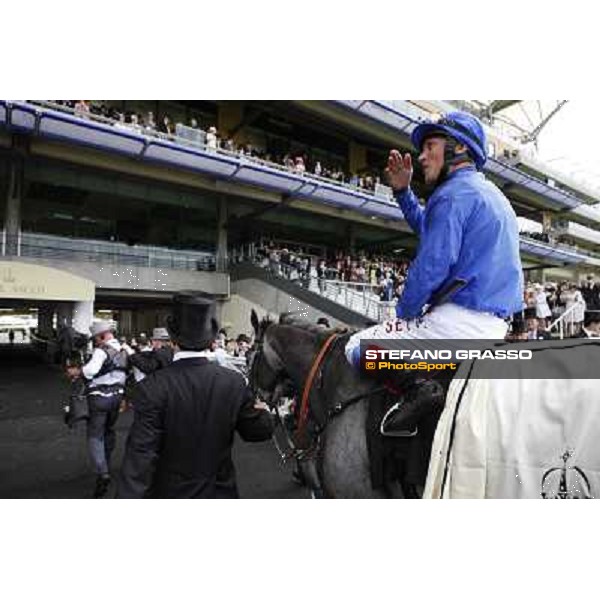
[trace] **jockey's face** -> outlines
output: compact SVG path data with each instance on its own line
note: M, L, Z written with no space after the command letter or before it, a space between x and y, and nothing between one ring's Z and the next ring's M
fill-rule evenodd
M419 159L423 172L426 184L431 185L435 183L439 178L444 165L444 157L445 139L442 137L428 137L423 143Z

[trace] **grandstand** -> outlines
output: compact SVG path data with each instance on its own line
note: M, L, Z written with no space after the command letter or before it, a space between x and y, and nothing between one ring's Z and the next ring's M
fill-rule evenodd
M70 323L84 332L97 311L110 312L124 334L134 334L162 324L173 293L185 289L200 290L218 301L221 319L238 332L248 332L247 316L252 307L271 314L294 309L312 318L325 314L335 323L360 326L388 315L394 303L381 297L375 286L316 276L317 261L341 253L349 255L410 258L417 242L393 200L382 173L390 147L410 151L410 133L419 121L459 106L458 101L335 101L0 101L0 187L5 200L1 204L0 309L37 313L38 335L49 338L59 322ZM459 105L488 119L491 151L485 174L507 194L518 215L533 223L542 236L524 232L521 238L522 261L530 279L582 279L600 266L600 213L594 205L600 200L600 191L539 161L534 152L535 135L553 116L548 113L530 131L511 136L501 115L518 101L470 101ZM256 250L269 244L295 251L311 264L303 278L264 267ZM417 167L414 190L424 198L427 192Z

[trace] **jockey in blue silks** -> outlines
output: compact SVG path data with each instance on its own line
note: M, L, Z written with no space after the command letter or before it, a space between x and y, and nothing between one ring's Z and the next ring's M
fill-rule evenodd
M419 151L419 158L426 184L435 187L425 206L421 206L410 186L412 175L412 162L409 154L402 156L396 149L390 152L386 172L395 197L409 225L420 238L417 254L410 267L402 296L397 305L395 323L386 322L354 334L346 345L346 358L358 368L360 361L360 339L503 339L507 331L506 319L523 307L523 277L519 251L518 225L515 213L505 195L481 173L487 157L487 141L482 123L474 115L456 111L448 114L439 120L419 124L412 133L412 143ZM458 279L463 280L463 287L443 303L424 315L424 310L439 292ZM391 426L395 415L399 420L405 407L400 407L399 415L386 414Z

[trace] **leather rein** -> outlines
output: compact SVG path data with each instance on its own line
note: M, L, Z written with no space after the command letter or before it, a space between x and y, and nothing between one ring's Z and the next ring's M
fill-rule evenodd
M311 365L303 386L297 429L294 435L295 440L288 435L286 427L281 421L278 410L275 408L276 417L286 434L287 442L289 448L288 452L283 452L276 442L277 449L283 462L291 458L301 460L305 458L318 448L320 437L333 418L340 414L348 407L363 399L380 393L387 388L383 386L352 396L337 403L328 410L324 422L316 426L315 435L308 445L304 444L305 438L305 432L310 406L310 395L318 374L322 375L326 357L336 341L341 337L338 333L332 333L319 350ZM262 353L262 347L258 350Z

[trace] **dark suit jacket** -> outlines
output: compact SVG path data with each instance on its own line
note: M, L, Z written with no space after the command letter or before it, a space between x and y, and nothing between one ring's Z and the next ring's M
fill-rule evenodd
M172 363L174 352L172 348L168 347L162 347L164 348L154 349L150 352L140 352L130 355L128 358L130 364L136 367L143 373L147 375L167 366Z
M542 330L538 330L537 332L537 336L535 339L539 341L542 340L551 340L552 338L551 334L549 332Z
M147 377L134 390L134 421L130 431L119 482L118 498L234 498L238 496L234 467L231 454L235 430L247 441L264 441L272 437L273 423L270 413L253 408L254 400L241 375L202 358L189 358L179 360Z

